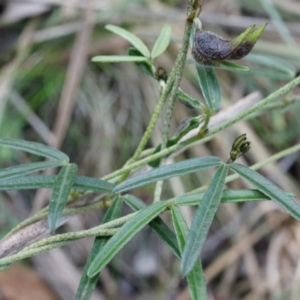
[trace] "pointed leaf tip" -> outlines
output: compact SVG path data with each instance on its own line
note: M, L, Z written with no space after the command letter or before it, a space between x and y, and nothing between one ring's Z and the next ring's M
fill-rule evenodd
M228 170L228 165L221 164L216 172L213 177L210 184L205 193L202 200L199 205L197 209L193 218L190 230L182 256L181 267L181 271L183 275L187 275L193 268L206 239L208 231L220 202L222 196L226 178Z
M186 276L190 292L191 300L206 300L207 298L206 283L202 267L201 260L198 258L193 268L190 273ZM180 251L182 252L184 248L186 243L186 239L188 235L189 229L187 225L185 220L182 215L179 208L175 206L171 207L172 220L179 246L180 246Z
M131 238L145 226L167 208L167 203L161 201L148 206L144 209L143 209L125 224L120 229L117 233L112 236L103 248L101 253L97 254L89 268L87 273L88 277L93 277L98 274L125 245Z
M121 36L132 44L136 49L142 53L145 57L150 58L150 53L147 47L142 40L137 37L137 36L126 30L120 27L113 25L106 25L105 28L110 31Z
M48 226L51 232L54 232L58 226L70 193L73 183L74 178L77 172L78 168L76 164L69 164L62 167L54 182L52 196L49 205L48 222Z
M169 25L165 25L162 29L153 47L151 54L152 59L156 58L157 57L163 53L167 48L170 42L171 36L171 26Z
M88 257L87 262L84 268L80 282L79 286L76 293L75 300L89 300L94 290L98 280L98 274L92 278L87 277L87 272L93 260L98 253L102 251L102 249L110 237L104 237L100 236L96 237L92 248ZM121 198L118 198L113 201L111 205L106 212L102 220L102 224L117 219L121 215L121 211L123 202Z
M291 215L300 222L300 205L297 203L282 190L276 185L263 176L251 169L243 165L235 163L228 164L233 171L250 182L254 186L261 192L268 196L277 203Z

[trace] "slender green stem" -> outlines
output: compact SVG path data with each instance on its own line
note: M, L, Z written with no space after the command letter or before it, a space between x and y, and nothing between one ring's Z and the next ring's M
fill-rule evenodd
M300 75L293 80L265 98L256 104L242 112L235 117L227 121L211 130L210 134L213 134L223 130L226 128L239 121L246 118L249 115L264 108L266 106L279 97L287 93L299 84L300 84Z
M300 151L300 143L296 145L279 152L271 156L266 159L251 166L250 165L250 169L255 170L257 170L266 165L272 162L274 162L282 158L298 151ZM231 182L231 181L235 180L240 177L238 174L233 174L226 177L225 183ZM196 189L186 194L191 194L201 192L206 190L207 188L208 187L204 186L203 187Z
M16 232L27 226L40 220L46 217L48 213L48 207L46 207L39 211L34 215L33 216L26 219L20 223L12 229L5 235L4 239L10 236Z
M206 136L206 137L199 140L199 137L193 137L185 141L167 148L159 152L142 159L123 168L104 177L103 180L108 180L112 179L117 176L121 175L125 172L134 170L150 162L161 158L185 147L194 145L198 144L202 144L212 139L214 135L223 130L227 128L241 120L246 118L249 115L264 108L268 104L291 90L300 83L300 76L290 82L267 97L262 100L258 103L242 112L233 118L217 126L210 131Z
M169 100L169 102L163 127L163 133L161 147L162 152L166 148L168 140L168 136L170 124L172 118L174 106L177 94L177 91L181 80L186 59L189 46L189 43L193 25L193 22L187 20L186 23L181 50L180 51L174 67L175 77L174 81ZM156 185L154 196L154 203L160 200L163 182L164 181L158 181ZM163 159L160 165L165 165L165 159Z
M66 244L68 242L62 242L58 243L52 244L37 248L32 249L25 252L22 251L16 254L0 259L0 268L4 266L8 265L20 260L30 257L49 250L53 249L53 248L62 246Z
M131 214L124 217L119 218L110 222L103 224L91 229L84 231L84 233L81 232L69 233L62 235L59 237L55 236L36 243L26 248L17 254L10 256L6 258L0 259L0 267L10 264L14 262L37 254L51 249L57 247L59 247L75 239L84 237L89 236L96 236L102 233L107 232L113 233L113 231L118 229L109 229L105 230L105 228L109 228L119 226L127 221L137 214L137 212ZM293 153L300 151L300 142L299 144L284 150L274 155L263 161L253 165L249 168L256 170L268 164ZM202 192L206 190L208 186L206 186L196 189L187 194L192 194ZM225 182L227 183L236 179L240 176L235 174L227 177ZM171 199L167 200L171 206L175 198ZM110 225L107 227L103 226L105 225Z
M180 80L182 76L183 69L185 62L188 49L190 36L193 24L193 19L198 16L202 8L202 0L190 0L188 7L188 17L186 21L186 25L181 50L178 55L174 65L169 75L167 80L166 85L162 90L160 97L150 121L148 126L133 156L124 167L128 164L132 164L139 158L147 143L153 131L155 125L162 111L164 105L170 93L171 89L175 90L174 98L175 98L177 90ZM122 176L119 181L124 181L130 173L131 169L127 169L125 172L122 172ZM177 87L173 88L174 80L176 82L175 86ZM175 101L173 98L170 100ZM174 103L170 105L174 106ZM172 110L171 113L172 116Z
M72 241L83 238L95 236L111 236L115 234L118 230L117 228L109 229L99 229L99 227L96 227L91 229L74 232L64 233L66 234L60 234L46 238L40 241L36 242L25 248L21 251L21 252L44 246L55 243L66 241Z
M14 255L4 258L0 259L0 267L14 262L37 254L51 249L53 248L52 244L63 243L66 241L71 241L76 239L80 239L85 237L96 236L108 236L112 235L116 232L117 228L110 228L113 227L117 227L122 225L129 220L135 216L139 212L135 212L125 216L98 226L91 229L75 232L68 233L54 236L47 238L35 243L24 249L20 252Z
M111 202L112 201L106 201L105 203L101 200L97 202L86 206L74 208L66 208L62 211L64 216L69 215L73 215L85 213L97 209L109 206ZM48 207L45 207L45 208L41 210L36 214L20 223L10 231L6 234L5 238L9 237L10 236L16 232L29 225L46 218L48 214Z
M156 106L148 126L136 150L134 154L130 160L131 162L135 162L140 156L146 145L151 135L155 125L160 115L167 98L169 90L172 85L174 80L174 76L171 73L167 82L166 86L163 90L159 100Z
M54 236L40 241L33 244L16 254L0 259L0 266L2 266L13 263L13 262L27 258L42 252L47 251L56 247L59 247L64 245L68 242L72 241L86 237L95 236L110 236L116 233L118 229L99 229L93 228L93 229L76 232L68 233Z

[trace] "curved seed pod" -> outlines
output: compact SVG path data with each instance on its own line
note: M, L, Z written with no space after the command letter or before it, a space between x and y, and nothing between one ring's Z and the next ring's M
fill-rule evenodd
M226 59L231 60L241 59L249 53L264 30L267 24L265 24L254 31L255 25L250 26L237 37L231 40L224 39L216 34L212 32L206 31L196 30L194 38L194 43L192 49L192 54L194 58L198 63L206 65L214 65L215 62L221 61Z
M214 61L224 60L230 55L233 50L230 41L224 39L212 32L204 31L197 30L195 34L194 45L193 44L192 54L195 60L200 63L206 65L212 65Z

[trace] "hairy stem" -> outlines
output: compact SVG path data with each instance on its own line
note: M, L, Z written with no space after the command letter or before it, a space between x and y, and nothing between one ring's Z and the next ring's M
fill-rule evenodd
M245 119L249 115L264 108L267 105L281 96L287 93L299 84L300 84L300 75L292 81L276 91L256 104L242 112L233 118L215 127L207 134L205 138L200 139L196 136L189 139L185 141L167 148L159 152L142 159L123 168L108 175L103 178L105 180L110 180L120 175L129 170L132 171L150 162L161 158L185 147L194 145L198 144L202 144L212 139L213 136L241 120Z
M181 80L186 59L189 46L189 42L193 26L193 22L187 19L184 33L182 46L178 56L174 67L175 77L172 89L164 122L163 129L163 133L161 147L162 152L166 148L168 140L168 136L171 119L173 114L173 110L176 98L178 88ZM154 196L154 203L160 200L163 182L164 181L158 181L156 185ZM165 159L161 160L161 165L165 165Z

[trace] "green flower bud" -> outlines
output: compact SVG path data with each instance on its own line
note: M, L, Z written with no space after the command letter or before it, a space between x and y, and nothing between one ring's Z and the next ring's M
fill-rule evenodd
M244 134L240 136L233 142L232 148L230 152L230 158L228 162L233 162L239 157L248 151L249 151L250 147L250 142L247 141L246 134Z

